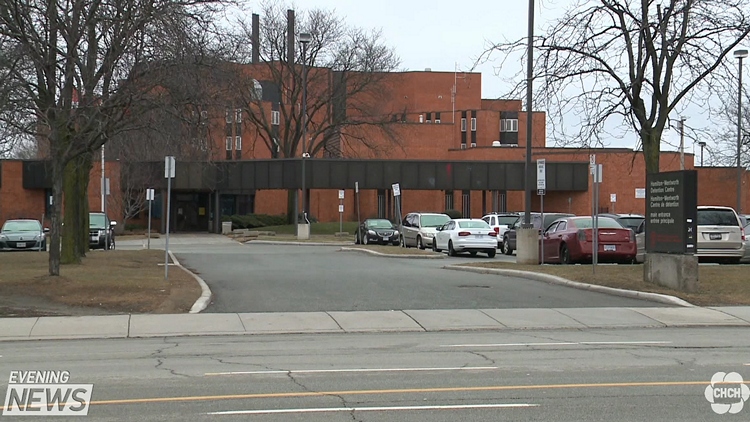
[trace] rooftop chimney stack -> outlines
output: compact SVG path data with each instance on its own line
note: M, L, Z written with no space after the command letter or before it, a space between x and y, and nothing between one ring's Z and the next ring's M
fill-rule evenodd
M294 59L295 55L295 17L294 10L289 9L287 12L287 24L288 28L287 39L287 55L288 53L287 61L289 65L293 65L295 61Z
M251 40L252 52L252 63L255 64L259 63L259 43L260 45L259 38L259 14L252 14L252 36Z

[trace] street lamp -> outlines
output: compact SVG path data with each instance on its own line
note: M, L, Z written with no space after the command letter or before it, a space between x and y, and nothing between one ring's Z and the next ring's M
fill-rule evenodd
M742 179L743 173L741 163L741 151L742 139L741 130L742 108L742 59L748 57L748 50L744 49L734 51L734 57L739 59L739 72L738 95L737 135L737 189L736 193L737 209L736 208L737 213L742 213Z
M700 162L700 166L703 167L703 163L704 149L705 148L707 144L703 141L699 141L698 143L701 149Z
M302 45L303 94L302 107L302 161L301 165L302 179L302 206L303 224L308 224L306 212L306 177L305 164L306 160L309 156L307 149L307 78L306 55L307 46L312 40L312 35L309 33L299 33L299 41ZM298 231L298 237L309 238L309 230L300 236L299 229ZM299 223L299 216L298 218L298 225Z

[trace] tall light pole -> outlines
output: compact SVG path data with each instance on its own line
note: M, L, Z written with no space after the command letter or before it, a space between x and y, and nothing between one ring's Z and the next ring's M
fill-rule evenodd
M705 148L707 144L703 141L699 141L698 143L701 149L700 162L700 166L703 167L703 163L704 149Z
M743 174L741 162L741 156L742 136L741 132L742 124L741 125L742 114L742 62L744 58L748 56L748 50L744 49L734 51L734 57L739 59L739 72L738 95L737 131L737 185L736 198L737 204L736 209L737 213L742 213L742 184Z
M307 151L307 77L306 54L307 44L311 42L312 38L311 33L299 33L299 41L302 45L302 65L303 89L302 112L302 161L301 165L302 177L302 206L303 224L307 224L306 207L307 209L306 186L306 178L305 163L309 155ZM309 237L309 233L302 237Z
M531 228L531 209L532 183L530 175L532 167L532 127L533 129L532 113L533 91L532 87L533 81L533 46L534 24L534 0L529 0L528 21L528 41L527 64L527 105L527 129L526 150L525 173L525 203L524 224L526 228Z

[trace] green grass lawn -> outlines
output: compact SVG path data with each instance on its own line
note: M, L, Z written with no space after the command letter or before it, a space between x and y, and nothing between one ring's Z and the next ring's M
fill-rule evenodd
M311 223L311 235L332 235L340 231L340 222L331 222L329 223ZM282 225L278 226L269 226L255 229L261 231L272 231L278 234L296 234L296 225ZM356 222L343 222L343 232L347 232L351 234L355 234L358 223Z

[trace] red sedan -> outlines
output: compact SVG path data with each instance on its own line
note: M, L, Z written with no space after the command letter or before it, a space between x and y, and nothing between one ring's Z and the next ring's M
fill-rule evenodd
M589 216L573 217L560 219L549 226L543 235L543 250L544 262L568 264L592 261L593 245L593 218ZM625 228L612 218L604 217L598 217L598 262L633 263L636 256L637 248L635 234L631 229Z

